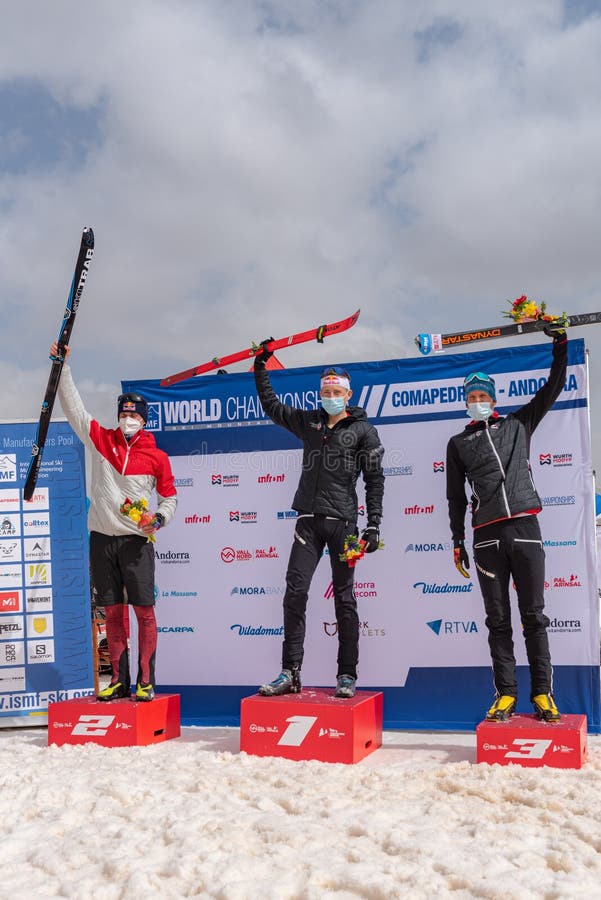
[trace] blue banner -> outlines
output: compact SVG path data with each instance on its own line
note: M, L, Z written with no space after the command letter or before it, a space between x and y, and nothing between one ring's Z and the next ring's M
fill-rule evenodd
M36 431L36 424L13 422L0 424L0 722L7 725L9 719L19 717L19 724L38 724L44 720L48 703L93 693L89 567L83 446L66 422L51 422L36 489L30 503L23 500L23 489Z
M144 393L150 404L149 430L171 458L179 494L178 512L171 526L160 532L156 551L159 640L157 671L161 688L182 693L183 720L192 723L237 723L239 699L276 674L280 661L283 589L295 514L290 507L300 472L299 440L265 418L251 373L202 376L165 389L156 381L123 381L123 390ZM545 382L551 363L551 342L459 354L348 364L355 404L365 408L385 447L384 550L361 561L355 573L360 621L360 686L385 691L384 715L387 727L461 729L477 725L494 694L483 606L477 581L460 579L453 565L445 490L445 452L448 439L467 423L462 384L466 373L482 369L495 377L499 411L506 414L526 404ZM590 731L599 730L598 607L595 559L594 498L587 402L588 390L584 341L570 341L567 381L561 396L534 434L531 453L533 474L544 507L540 515L547 559L546 607L554 668L556 700L565 712L587 713ZM319 564L309 598L303 683L326 686L334 682L337 636L328 559ZM320 366L271 372L272 387L282 402L307 410L318 409ZM514 630L521 698L519 711L529 711L528 670L516 601L512 592ZM359 516L365 516L364 494L359 484Z

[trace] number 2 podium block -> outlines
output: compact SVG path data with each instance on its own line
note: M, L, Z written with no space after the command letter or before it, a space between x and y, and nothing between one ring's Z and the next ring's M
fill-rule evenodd
M142 746L162 742L180 736L180 694L157 694L151 702L138 702L128 699L101 702L92 697L48 703L48 744L54 745L95 743L107 747Z
M580 769L587 758L587 729L586 716L582 715L566 714L556 723L547 723L540 721L536 715L517 715L505 722L495 722L483 721L476 727L477 745L477 763L516 764L527 767L547 766L557 768Z
M241 702L240 749L252 755L282 757L295 760L316 760L325 762L356 763L382 745L383 696L381 692L358 691L354 697L348 699L336 698L332 689L308 688L299 693L265 698L259 694L244 698Z

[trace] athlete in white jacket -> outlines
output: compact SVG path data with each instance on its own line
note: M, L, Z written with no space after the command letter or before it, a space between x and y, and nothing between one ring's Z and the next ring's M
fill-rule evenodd
M107 642L112 666L111 684L97 695L99 700L110 700L130 696L130 680L126 633L123 616L124 591L135 612L138 624L139 666L135 698L145 702L153 699L157 628L154 610L154 547L149 538L157 529L165 526L173 516L178 502L168 455L157 447L153 436L144 430L147 417L147 403L140 394L123 394L118 399L118 428L104 429L86 410L73 381L70 367L64 364L58 394L63 411L73 429L91 453L92 463L88 525L90 532L90 560L93 586L97 604L106 607ZM119 511L126 497L133 501L145 499L150 509L152 493L156 492L158 508L151 522L141 527ZM57 344L50 348L51 355L57 355Z

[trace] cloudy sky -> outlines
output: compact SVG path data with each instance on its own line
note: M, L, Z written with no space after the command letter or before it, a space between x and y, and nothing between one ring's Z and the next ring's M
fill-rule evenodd
M110 425L121 378L158 378L273 334L279 336L363 309L360 324L328 348L328 362L416 356L413 338L420 331L450 331L498 323L505 301L525 293L556 311L583 312L600 309L601 115L601 2L589 0L295 0L107 0L100 4L55 0L51 4L23 0L3 6L0 39L0 294L2 332L0 418L37 417L48 373L47 348L57 333L83 225L93 225L97 249L71 341L73 370L90 411ZM601 472L601 326L583 330L591 352L594 462ZM323 360L323 347L307 346L286 352L285 365L313 364Z

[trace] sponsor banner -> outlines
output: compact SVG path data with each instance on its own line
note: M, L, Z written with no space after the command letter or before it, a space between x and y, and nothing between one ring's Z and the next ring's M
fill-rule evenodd
M250 372L194 379L166 389L154 381L123 382L123 389L140 391L156 406L155 437L170 457L179 491L177 516L157 537L157 565L157 617L161 628L160 675L165 685L255 686L274 677L280 668L285 577L297 516L292 507L303 456L296 437L265 419ZM485 616L474 566L468 509L466 543L473 578L462 579L454 567L446 497L446 448L449 438L467 424L462 386L467 370L484 370L495 376L501 415L526 404L545 381L551 362L550 342L530 346L508 347L428 359L407 359L348 365L356 404L365 408L384 445L385 499L381 534L385 549L365 556L355 568L355 594L360 618L360 686L385 688L385 716L398 723L408 719L414 727L435 727L428 703L417 702L416 683L407 673L434 668L460 671L462 688L451 710L445 710L445 726L479 720L483 711L467 698L479 696L481 669L491 670ZM559 684L564 670L578 673L573 712L586 712L593 728L599 723L599 690L590 677L590 667L598 665L598 605L593 533L594 503L587 401L588 391L584 343L570 339L568 376L561 396L533 434L531 451L532 473L543 507L540 518L546 554L547 600L552 658ZM334 683L338 638L330 559L325 547L308 595L303 684L327 685ZM283 402L305 410L318 409L319 366L271 373L273 389ZM527 666L514 587L510 587L517 663ZM358 525L361 529L368 515L362 478L358 478Z
M23 535L45 535L50 533L50 517L49 513L40 512L38 513L23 515Z
M48 637L53 636L53 616L49 614L36 614L26 616L27 628L27 638Z
M53 608L53 597L51 588L41 588L37 589L27 589L25 593L26 613L36 612L48 611Z
M24 504L23 508L28 512L44 510L49 510L49 487L36 487L31 499Z
M40 537L34 538L25 538L23 542L23 557L25 562L41 560L49 560L51 556L51 545L50 536Z
M25 585L28 587L49 586L52 582L51 563L41 562L39 563L29 563L25 565Z
M30 664L42 664L53 663L55 659L54 640L47 640L42 639L38 640L27 640L27 662Z
M89 570L84 461L84 448L66 422L54 420L50 424L37 484L31 501L23 501L23 486L29 466L37 422L0 423L0 724L3 716L15 725L15 718L36 715L37 724L44 724L48 697L84 687L92 691L94 682L91 640Z
M23 580L22 566L13 564L12 565L0 564L0 590L4 590L14 588L18 588L22 586Z
M0 591L0 614L22 612L22 591L18 590L11 591Z
M16 488L8 489L4 488L0 488L0 520L4 512L19 512L21 507L20 502L20 491Z
M0 666L15 666L24 664L24 644L23 640L0 640ZM0 692L3 686L0 683Z
M22 639L24 636L24 621L23 616L9 616L8 615L0 617L0 640L15 639Z
M10 539L0 539L0 563L9 562L21 561L22 555L22 544L20 539L16 538L12 538Z
M0 512L0 537L13 537L21 535L21 520L19 515L10 513L6 514Z
M17 668L0 668L0 712L4 712L4 708L6 701L10 701L12 692L19 692L25 690L26 680L25 667L19 667Z

